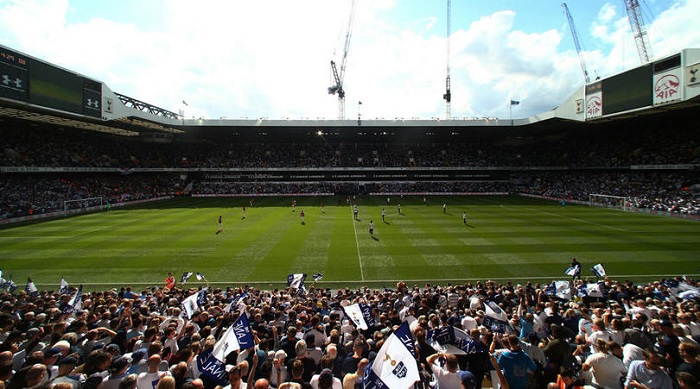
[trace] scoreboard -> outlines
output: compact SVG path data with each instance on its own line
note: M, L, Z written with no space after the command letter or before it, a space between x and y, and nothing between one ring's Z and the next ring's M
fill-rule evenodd
M0 97L28 103L39 106L98 118L102 118L102 83L92 80L50 64L21 54L0 46Z
M680 53L649 63L602 80L598 80L585 86L586 109L585 114L587 120L614 114L623 113L679 101L683 99L682 78L682 57Z

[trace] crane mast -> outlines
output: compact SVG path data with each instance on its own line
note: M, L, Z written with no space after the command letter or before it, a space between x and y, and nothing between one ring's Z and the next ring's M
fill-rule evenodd
M651 47L648 40L647 32L641 11L640 9L638 0L623 0L627 11L628 17L632 30L640 61L643 63L648 63L653 56L651 51Z
M561 4L563 8L572 34L575 46L579 59L582 70L584 75L585 83L588 84L590 83L590 77L589 77L584 57L581 47L576 27L575 26L574 21L569 11L568 7L565 2Z
M346 31L345 40L342 57L340 65L340 70L338 70L335 60L330 61L331 70L333 77L334 85L328 88L328 94L338 95L338 119L344 120L345 116L345 91L343 85L348 53L351 39L356 6L356 0L351 0L350 14Z
M450 46L451 24L451 0L447 0L447 13L446 17L447 21L446 34L446 45L447 49L446 64L446 91L443 95L443 99L445 100L446 108L446 119L451 119L451 94L450 61Z

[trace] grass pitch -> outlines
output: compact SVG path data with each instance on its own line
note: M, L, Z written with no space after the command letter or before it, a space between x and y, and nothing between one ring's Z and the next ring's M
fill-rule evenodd
M558 203L506 196L428 197L426 206L421 197L392 198L388 206L385 197L362 197L358 199L359 220L353 220L352 209L342 197L298 197L295 212L291 208L291 198L255 198L255 206L250 207L247 198L190 199L183 198L0 229L0 268L22 288L28 276L42 289L56 289L62 276L72 285L83 284L90 290L129 284L137 288L162 284L169 270L178 278L185 271L200 272L211 282L220 286L254 284L264 287L282 287L289 273L309 273L325 273L320 286L334 287L360 285L393 287L398 279L420 284L427 282L441 284L489 279L518 282L566 279L563 272L574 256L584 265L582 275L590 275L589 267L601 261L611 277L637 280L676 275L696 275L700 266L700 223L690 221L583 206L561 207ZM223 216L224 232L216 234L219 214ZM375 223L374 237L368 231L370 219ZM305 225L299 220L302 208L305 213ZM381 209L386 208L386 222L382 222ZM462 211L467 212L467 225L462 220ZM325 203L325 213L321 212L320 202ZM199 284L193 276L189 284ZM244 220L242 206L248 209ZM402 214L396 213L400 201Z

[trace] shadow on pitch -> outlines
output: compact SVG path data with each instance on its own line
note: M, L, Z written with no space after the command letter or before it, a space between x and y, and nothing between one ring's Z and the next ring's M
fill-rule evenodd
M372 239L376 241L379 241L379 238L375 237L376 236L371 236Z
M385 220L382 222L387 225L391 225L391 223Z
M474 228L476 227L472 225L467 223L468 224L465 224L466 227L470 228Z

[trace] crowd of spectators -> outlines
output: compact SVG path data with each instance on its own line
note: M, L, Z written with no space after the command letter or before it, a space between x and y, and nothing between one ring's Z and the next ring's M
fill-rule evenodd
M0 220L63 211L65 201L99 197L104 203L117 204L139 199L147 199L180 192L202 195L346 193L351 184L316 180L312 182L274 182L262 176L244 180L227 177L226 172L177 170L189 168L213 169L232 168L384 168L443 167L496 169L500 172L488 178L457 181L404 182L400 181L356 183L355 193L525 193L569 200L588 201L591 193L625 197L628 208L692 215L700 214L700 185L696 168L686 166L700 163L697 132L679 130L659 137L655 128L637 131L632 136L627 132L589 136L579 133L533 139L508 138L496 141L474 140L451 143L405 142L333 143L317 137L311 142L266 143L200 140L196 142L176 140L169 144L145 143L141 140L63 129L50 130L28 127L21 130L0 128L0 167L70 168L72 173L20 172L2 173L0 200ZM134 168L173 168L172 172L133 172ZM662 169L629 169L634 164L666 166ZM117 170L100 174L89 172L95 168L111 168Z
M486 141L481 139L402 142L391 142L380 138L362 142L325 142L320 139L283 143L276 140L239 141L226 138L214 141L202 139L197 142L176 140L171 143L147 143L136 139L67 130L41 130L30 127L19 131L15 129L0 129L0 166L42 167L103 168L108 167L121 169L140 168L291 168L372 167L540 167L563 166L577 168L611 168L637 165L699 164L700 152L697 130L679 130L658 135L658 129L640 129L633 134L622 131L618 134L596 133L572 133L562 137L514 138Z
M63 211L66 206L65 201L100 198L103 206L110 204L116 206L134 201L156 198L171 195L178 190L180 183L179 175L172 174L126 175L100 175L96 174L80 175L31 175L6 175L0 183L0 220ZM97 202L75 202L69 208L94 206L101 204Z
M599 284L606 297L563 299L553 297L545 284L483 281L441 285L414 285L398 282L395 288L324 288L321 282L310 286L305 294L292 289L262 290L252 286L217 288L202 285L191 289L187 283L170 289L154 287L135 292L131 287L83 293L80 307L72 312L76 287L64 294L45 290L31 295L24 291L0 293L0 388L119 389L310 388L357 388L386 340L404 322L410 323L420 376L415 388L480 388L483 384L511 388L572 388L587 384L597 388L697 388L700 371L700 314L697 297L683 300L677 292L680 286L697 291L696 281L678 278L642 283L604 279ZM203 360L243 311L248 317L256 346L243 350L225 351L226 377L222 382L202 374ZM470 340L469 353L455 352L436 342L432 335L452 326ZM366 330L357 329L342 308L355 303L370 305L374 323ZM504 313L510 325L502 333L485 321L494 307ZM189 316L182 305L186 298L203 290L206 296ZM589 280L574 279L574 287L587 284Z

